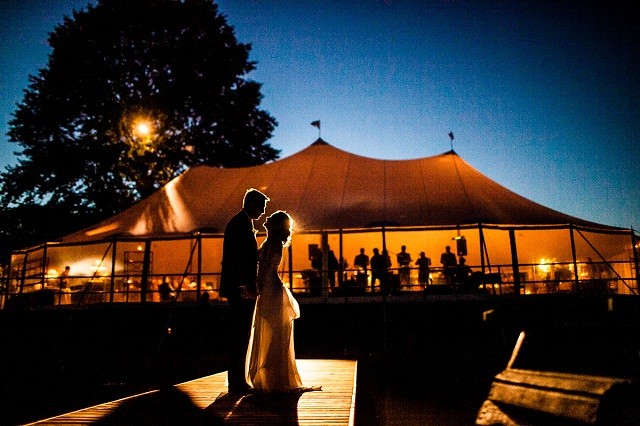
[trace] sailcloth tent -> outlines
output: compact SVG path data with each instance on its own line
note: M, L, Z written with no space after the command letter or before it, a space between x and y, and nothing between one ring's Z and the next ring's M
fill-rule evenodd
M317 281L311 280L320 270L314 262L319 252L328 259L331 249L344 266L334 287L325 261L321 273L323 294L339 294L336 289L356 276L356 268L347 266L359 251L386 250L392 260L403 245L415 260L422 251L432 258L433 284L444 283L438 256L447 245L453 245L475 271L500 278L500 292L530 293L568 291L596 286L601 291L637 295L638 279L637 237L633 231L591 222L556 211L521 196L486 177L452 151L429 157L404 160L375 159L346 152L319 139L300 152L267 164L240 168L192 167L144 200L100 223L44 245L12 253L11 278L5 297L45 289L53 291L56 303L86 303L88 295L98 301L162 301L161 286L170 282L180 300L195 300L205 293L217 298L222 250L222 235L227 221L240 210L246 189L257 188L270 197L266 214L283 208L294 218L294 236L282 265L283 280L298 293L318 291ZM68 265L72 271L71 298L56 276ZM415 266L404 289L421 289ZM376 293L373 282L368 282L368 294ZM395 263L390 272L397 278L399 269ZM255 224L259 231L264 218Z
M611 228L564 214L524 198L486 177L452 151L436 156L405 160L387 160L370 158L346 152L320 139L296 154L264 165L240 168L193 167L151 196L128 209L96 225L65 237L64 242L99 240L114 235L149 236L186 233L202 230L222 232L227 221L239 210L244 192L249 188L257 188L271 197L268 210L283 209L288 211L296 220L296 228L311 231L362 228L377 226L430 226L472 224L531 225L572 224L593 228Z

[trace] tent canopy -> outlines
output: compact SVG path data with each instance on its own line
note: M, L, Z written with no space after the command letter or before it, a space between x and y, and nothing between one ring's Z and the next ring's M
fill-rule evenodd
M603 229L615 229L567 215L526 199L493 181L472 167L453 151L431 157L406 160L384 160L365 157L345 152L320 139L294 155L263 165L239 168L192 167L157 192L128 209L96 225L62 238L66 242L100 240L115 235L147 236L186 233L202 230L222 232L227 221L240 209L247 188L258 188L271 198L266 214L279 209L287 210L295 220L295 229L307 231L362 228L376 226L438 226L472 224L515 225L549 225L570 224Z

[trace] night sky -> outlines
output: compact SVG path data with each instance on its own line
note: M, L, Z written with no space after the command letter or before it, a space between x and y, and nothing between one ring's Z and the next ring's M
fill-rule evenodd
M608 225L640 229L640 59L638 14L630 6L615 6L595 1L398 1L394 0L342 1L223 0L218 2L240 42L253 44L251 57L259 67L249 77L263 84L263 107L280 123L269 143L286 157L305 148L318 137L318 130L309 123L321 119L322 138L337 147L363 156L388 159L405 159L436 155L452 149L448 133L454 131L453 148L460 156L485 175L521 195L562 212ZM88 4L88 0L0 0L0 76L0 169L16 162L17 145L6 142L7 123L28 84L28 75L47 65L47 33L66 16Z

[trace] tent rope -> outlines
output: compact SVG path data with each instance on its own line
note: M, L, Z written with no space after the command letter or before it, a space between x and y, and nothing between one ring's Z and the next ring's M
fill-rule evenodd
M171 334L171 323L173 316L174 310L179 296L181 292L184 281L190 270L192 263L196 247L199 245L197 239L192 246L188 262L187 263L180 282L177 289L175 291L176 295L171 301L169 311L165 325L164 330L161 337L156 350L156 354L160 354L161 349L164 343L166 338Z
M579 229L575 229L578 233L583 239L594 251L597 255L607 266L609 270L613 272L618 279L622 281L622 283L633 293L631 294L637 295L635 289L627 283L625 279L615 270L611 264L597 249L586 237ZM577 270L576 273L577 275Z
M196 240L192 246L188 262L187 263L184 271L182 275L181 280L176 290L175 289L176 294L176 298L174 299L177 299L182 289L183 284L185 279L189 273L193 260L195 250L198 244Z
M95 270L93 275L81 292L81 296L75 304L76 307L83 303L87 294L91 293L91 288L93 285L93 283L98 274L98 272L111 248L113 242L110 242L105 251L102 257Z

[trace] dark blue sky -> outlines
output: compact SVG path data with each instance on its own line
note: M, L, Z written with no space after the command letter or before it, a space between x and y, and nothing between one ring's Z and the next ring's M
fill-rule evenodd
M308 146L319 135L309 122L322 120L322 137L336 147L365 156L390 159L413 158L438 154L450 150L449 131L455 132L454 149L475 168L516 193L568 214L610 225L640 229L640 60L638 15L631 7L595 1L401 1L389 0L349 1L223 0L218 2L240 41L253 44L251 57L259 66L249 77L263 84L263 106L280 122L270 143L286 157ZM46 42L47 33L74 9L85 7L88 1L0 1L1 36L0 129L5 134L7 122L28 83L28 77L46 64L49 48ZM0 168L17 161L11 153L17 147L0 137Z

